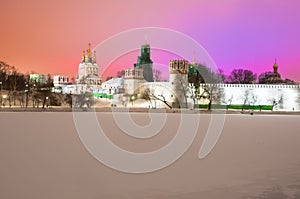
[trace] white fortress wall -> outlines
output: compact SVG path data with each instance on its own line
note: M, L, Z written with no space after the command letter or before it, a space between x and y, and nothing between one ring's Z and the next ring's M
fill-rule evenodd
M260 84L220 84L216 85L223 91L223 96L220 104L244 104L244 103L252 105L274 105L274 110L283 110L287 111L300 110L300 85L282 85Z

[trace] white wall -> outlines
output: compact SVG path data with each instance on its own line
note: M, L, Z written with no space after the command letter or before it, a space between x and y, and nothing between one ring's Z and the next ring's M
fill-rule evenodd
M243 104L247 95L248 95L248 100L247 104L256 105L273 105L273 101L279 102L274 108L274 110L282 110L287 111L300 110L300 85L275 85L255 84L251 85L251 84L246 85L238 84L220 84L219 86L223 91L224 94L221 100L221 104Z

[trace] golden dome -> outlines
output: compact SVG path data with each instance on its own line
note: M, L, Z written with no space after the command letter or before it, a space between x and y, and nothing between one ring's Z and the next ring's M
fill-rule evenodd
M274 62L273 68L276 68L277 70L278 66L276 58L275 60L275 64Z

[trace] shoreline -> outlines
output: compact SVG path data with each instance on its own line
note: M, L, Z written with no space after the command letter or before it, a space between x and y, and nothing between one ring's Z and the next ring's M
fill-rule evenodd
M1 107L0 109L0 113L3 112L127 112L146 113L150 111L152 112L150 113L178 113L201 114L238 114L245 115L249 114L252 115L256 114L265 115L300 115L300 111L259 111L243 110L245 111L239 110L212 110L190 109L168 109L158 108L154 109L144 108L115 108L107 107L85 108L78 108L74 109L67 107L61 107L39 108L15 108L17 107L9 108L5 108Z

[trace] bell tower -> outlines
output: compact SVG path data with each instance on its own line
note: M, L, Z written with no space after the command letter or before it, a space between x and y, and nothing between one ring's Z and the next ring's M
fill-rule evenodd
M153 82L153 69L152 71L153 66L153 62L151 59L151 52L150 45L146 43L148 42L145 40L145 44L141 46L141 50L140 51L141 55L139 56L138 57L137 62L138 63L134 64L134 68L136 68L143 69L144 73L144 79L149 82Z

